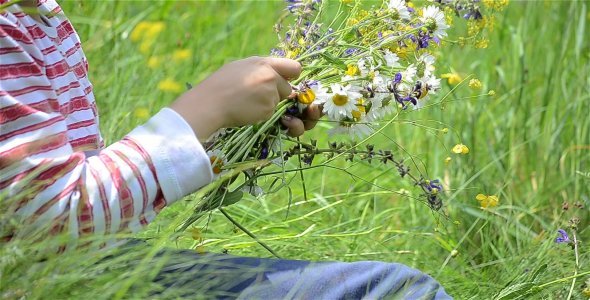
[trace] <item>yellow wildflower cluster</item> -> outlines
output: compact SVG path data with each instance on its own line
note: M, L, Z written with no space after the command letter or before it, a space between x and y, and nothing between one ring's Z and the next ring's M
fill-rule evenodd
M489 44L489 40L485 38L481 38L475 42L475 48L483 49L487 48Z
M474 78L469 81L469 87L475 90L478 90L482 88L482 84L481 81L475 78Z
M494 195L489 195L479 194L476 196L476 200L479 201L481 208L484 209L495 207L499 204L499 200L498 196Z
M456 154L464 154L462 155L468 154L470 150L469 149L466 145L462 144L457 144L452 148L452 152Z
M452 7L448 6L447 5L444 9L445 20L447 25L451 26L453 25L454 17L455 12L454 11Z
M501 11L509 4L509 0L484 0L482 1L485 6L496 11Z
M130 35L131 41L136 42L140 42L139 49L141 53L145 54L149 53L156 39L160 33L164 30L165 26L164 22L158 22L142 21L136 25Z

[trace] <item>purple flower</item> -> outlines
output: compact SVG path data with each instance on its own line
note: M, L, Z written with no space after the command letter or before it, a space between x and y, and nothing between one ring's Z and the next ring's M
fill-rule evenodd
M267 142L263 142L261 152L259 156L259 159L265 159L267 158L269 154L269 150Z
M558 236L555 240L556 243L570 243L571 241L569 238L569 237L565 230L561 229L558 229L559 238Z
M286 55L285 51L281 49L280 49L275 48L271 49L271 56L281 57L285 57Z
M356 48L349 48L345 50L344 53L345 56L350 56L356 53L359 50Z
M399 84L401 82L402 78L402 74L399 72L395 74L393 82L395 84Z

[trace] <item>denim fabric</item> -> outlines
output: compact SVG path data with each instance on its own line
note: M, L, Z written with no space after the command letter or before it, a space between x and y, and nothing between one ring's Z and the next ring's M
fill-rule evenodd
M167 259L156 280L169 292L177 290L176 296L187 298L228 299L356 299L452 299L433 278L419 271L401 264L369 261L347 263L341 262L311 262L307 261L240 257L222 254L198 254L192 251L183 251L171 250L159 257Z

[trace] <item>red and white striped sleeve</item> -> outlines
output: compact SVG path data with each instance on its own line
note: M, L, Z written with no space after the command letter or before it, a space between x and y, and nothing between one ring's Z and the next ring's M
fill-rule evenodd
M82 151L76 151L70 142L71 135L77 128L66 122L66 117L60 110L60 98L46 74L51 67L44 64L42 50L38 48L30 35L10 20L0 15L0 197L4 203L10 202L17 217L24 222L53 232L68 232L74 237L90 234L108 234L123 231L136 231L151 221L162 208L210 182L213 177L208 157L189 125L173 110L165 108L143 125L135 129L121 140L91 156Z

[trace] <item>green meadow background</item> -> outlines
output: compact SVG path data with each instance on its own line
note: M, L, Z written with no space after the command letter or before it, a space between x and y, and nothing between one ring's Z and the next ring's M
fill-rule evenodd
M248 229L283 258L344 261L375 260L403 263L432 275L457 299L525 298L566 299L571 290L571 299L588 299L583 295L584 281L590 280L590 73L589 10L587 1L512 1L503 13L496 15L496 28L488 34L489 48L479 49L448 44L439 51L438 74L451 72L480 79L484 87L474 92L465 82L438 104L453 87L444 81L443 88L425 109L404 114L369 142L379 149L390 149L429 178L442 180L445 187L443 210L434 213L419 199L419 192L410 181L400 178L393 166L362 162L336 162L336 168L318 168L304 173L306 197L298 174L286 176L287 187L258 199L249 196L226 210L239 224ZM157 88L163 80L195 84L225 63L243 57L268 54L278 38L271 28L282 13L283 1L61 1L61 5L77 29L90 64L90 75L101 116L101 129L108 145L117 140L181 94ZM3 297L16 298L23 293L31 298L72 297L132 297L134 290L117 281L122 272L97 271L96 267L80 263L83 253L66 258L53 257L41 264L17 255L16 263L3 261L0 285ZM272 255L218 212L202 219L190 234L185 234L168 243L164 238L171 235L170 226L199 201L193 195L166 209L141 237L167 246L266 258ZM568 229L568 219L578 216L579 261L577 271L573 249L554 243L559 228ZM129 38L134 27L141 21L163 22L164 29L149 46ZM302 139L317 138L320 144L330 140L326 134L329 125L321 123ZM498 195L499 206L481 210L475 195ZM13 248L3 247L3 256L30 251L31 244L15 244ZM461 142L471 149L467 155L452 154L451 148ZM179 57L178 50L191 51L188 57ZM569 211L562 210L562 203L569 202ZM496 96L486 95L492 89Z

